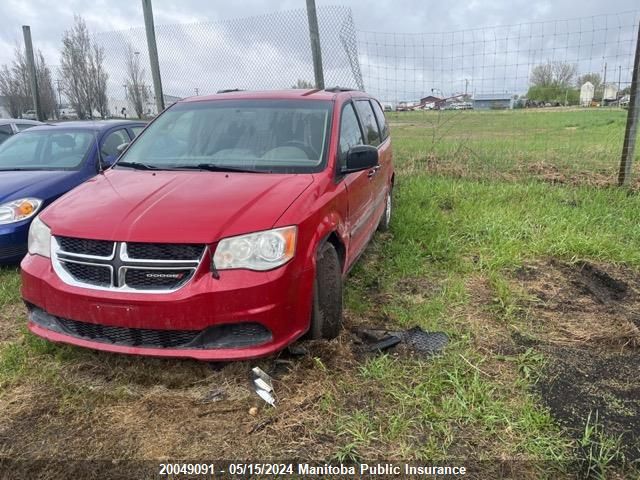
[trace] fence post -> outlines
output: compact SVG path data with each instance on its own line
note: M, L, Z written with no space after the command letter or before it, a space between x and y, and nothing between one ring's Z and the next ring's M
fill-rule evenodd
M164 110L164 100L162 88L156 39L151 0L142 0L146 34L152 76L154 87L154 91L156 102L156 106L158 114Z
M315 0L306 0L307 12L313 62L315 82L316 89L324 89L324 82L321 49L317 17L317 13L315 4Z
M640 22L638 28L638 37L636 47L629 103L626 128L618 179L619 186L624 186L629 184L631 180L632 166L635 150L636 139L638 134L638 129L640 121L640 37Z
M40 121L44 121L41 105L37 79L37 73L35 63L30 27L27 25L22 25L26 54L26 60L28 65L34 108L36 112L37 118Z

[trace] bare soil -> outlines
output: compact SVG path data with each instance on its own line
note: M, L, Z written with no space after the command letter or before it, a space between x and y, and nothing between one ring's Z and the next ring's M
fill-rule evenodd
M535 387L556 419L579 439L583 436L585 424L590 415L593 423L596 414L607 436L621 440L621 448L628 462L640 460L640 357L638 349L640 345L640 274L627 268L583 262L571 263L551 260L524 267L515 272L514 281L518 283L527 299L527 332L514 332L512 339L521 349L532 348L544 354L548 363Z

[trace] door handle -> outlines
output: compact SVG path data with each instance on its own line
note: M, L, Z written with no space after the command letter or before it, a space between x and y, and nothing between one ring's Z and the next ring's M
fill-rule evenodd
M373 167L368 173L368 177L371 178L376 175L379 169L380 169L380 165Z

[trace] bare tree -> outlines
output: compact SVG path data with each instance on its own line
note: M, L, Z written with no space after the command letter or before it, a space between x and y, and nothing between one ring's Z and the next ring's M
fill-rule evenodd
M21 117L25 111L33 108L33 101L30 77L25 55L21 48L16 46L14 54L14 59L11 66L3 65L0 71L0 93L8 98L8 106L10 114L14 117ZM46 63L42 52L38 51L36 57L36 75L38 83L41 107L45 119L54 118L56 109L56 104L51 73Z
M584 83L588 82L592 83L596 90L600 87L602 81L601 77L599 73L588 73L578 77L576 81L576 85L579 89Z
M531 72L530 83L534 86L544 87L557 86L566 87L571 84L576 74L577 68L575 64L566 63L566 62L555 61L535 66Z
M138 118L143 118L145 104L149 101L150 95L144 81L145 75L145 69L140 65L139 52L135 52L131 45L128 45L128 53L126 67L127 76L125 80L126 92L126 98L128 102L132 104Z
M549 62L545 64L537 65L532 70L530 79L530 83L535 86L549 86L553 84L553 71L552 66Z
M307 81L303 79L298 79L295 85L292 86L293 89L313 89L314 87L313 83L309 81Z
M36 73L41 106L43 117L46 119L57 117L58 111L55 91L51 71L47 64L41 51L38 51L36 58Z
M81 119L92 118L95 110L103 117L107 115L108 111L106 88L108 76L103 66L104 58L104 49L92 43L85 21L79 16L75 16L75 21L71 30L64 31L63 40L63 48L61 54L61 65L60 69L62 80L62 88L65 94Z

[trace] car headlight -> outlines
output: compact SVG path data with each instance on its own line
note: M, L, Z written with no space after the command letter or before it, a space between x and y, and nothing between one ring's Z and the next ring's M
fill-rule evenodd
M0 224L8 224L24 220L30 218L36 214L42 204L41 199L31 198L24 198L0 204Z
M263 271L278 267L286 263L294 256L297 236L297 227L291 226L223 239L219 242L214 255L214 265L217 270L234 269L245 269Z
M48 258L50 257L51 243L51 230L45 223L41 221L39 215L31 223L28 235L28 252L32 255L40 255Z

